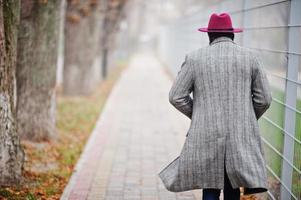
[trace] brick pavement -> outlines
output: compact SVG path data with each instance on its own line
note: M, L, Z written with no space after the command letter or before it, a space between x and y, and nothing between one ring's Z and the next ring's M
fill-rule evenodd
M119 200L117 199L134 200L138 199L147 200L154 200L158 199L167 200L172 200L176 199L183 200L201 199L201 190L197 190L175 193L167 191L157 175L159 171L175 158L180 152L185 139L185 133L188 129L190 120L180 113L168 103L168 93L172 82L156 59L149 55L140 54L133 57L128 68L123 73L113 89L107 101L103 111L89 140L77 164L74 172L61 198L62 199L93 199Z

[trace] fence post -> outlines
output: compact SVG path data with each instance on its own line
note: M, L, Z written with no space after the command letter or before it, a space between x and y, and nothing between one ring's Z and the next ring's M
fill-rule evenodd
M242 0L243 4L242 2L242 26L243 28L248 27L248 24L249 20L251 20L251 19L247 19L246 12L245 14L245 10L247 7L247 0ZM248 33L246 33L242 34L242 36L241 41L244 47L245 46L248 46L246 45L247 43L247 42L249 39L248 35L245 35Z
M301 21L301 15L300 11L301 5L301 0L291 0L290 10L290 14L288 32L288 53L288 59L287 78L291 80L298 80L298 69L300 64L299 59L299 55L293 54L290 52L299 52L300 48L298 40L299 40L299 28L291 26L294 25L300 25ZM285 113L284 130L288 133L292 134L293 138L295 136L296 116L296 112L292 109L296 109L297 93L298 85L292 81L286 80L285 103L292 108L285 107ZM281 200L287 200L291 199L291 194L286 189L292 191L292 182L293 168L284 160L282 160L282 169L281 180L283 184L287 187L287 189L281 184ZM283 152L283 156L289 161L293 164L294 162L294 141L292 138L285 134L284 141Z

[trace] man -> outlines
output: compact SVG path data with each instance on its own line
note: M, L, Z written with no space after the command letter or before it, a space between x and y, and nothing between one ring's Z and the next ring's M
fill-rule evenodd
M242 29L233 28L230 16L226 13L219 14L212 14L207 28L200 28L199 31L208 32L210 43L207 47L201 48L187 54L179 72L169 92L169 102L177 109L191 119L191 122L183 148L179 156L175 159L160 172L159 176L167 189L173 192L178 192L196 189L203 189L203 200L219 199L221 189L224 189L224 200L240 200L240 186L244 189L244 194L251 194L267 191L267 174L265 166L264 153L257 121L270 106L272 99L270 88L262 63L257 54L249 49L239 46L233 41L235 33L242 32ZM193 100L189 95L193 91Z

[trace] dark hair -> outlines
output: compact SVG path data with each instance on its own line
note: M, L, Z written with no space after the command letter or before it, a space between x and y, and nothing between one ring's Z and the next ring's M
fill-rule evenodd
M234 33L230 32L208 32L209 41L210 43L215 39L219 37L223 37L222 36L230 38L233 40L234 40Z

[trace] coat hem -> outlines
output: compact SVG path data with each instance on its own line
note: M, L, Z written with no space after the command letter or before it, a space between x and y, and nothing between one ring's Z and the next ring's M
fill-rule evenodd
M223 190L225 188L217 187L187 187L179 189L176 189L167 187L166 188L167 184L163 178L162 178L159 173L159 176L164 184L165 188L169 191L172 192L182 192L194 190L204 189L211 188ZM253 188L249 188L243 187L243 195L249 195L254 194L267 192L268 190L269 189L261 187Z
M173 192L182 192L194 190L201 189L205 189L210 188L219 189L223 190L225 188L218 186L219 187L195 186L196 187L191 186L187 187L183 187L178 189L170 187L168 187L169 184L167 182L165 178L164 178L162 173L160 172L158 175L163 183L164 186L168 191ZM269 190L265 187L251 187L253 188L247 187L242 187L243 189L243 195L249 195L259 193L267 192Z

